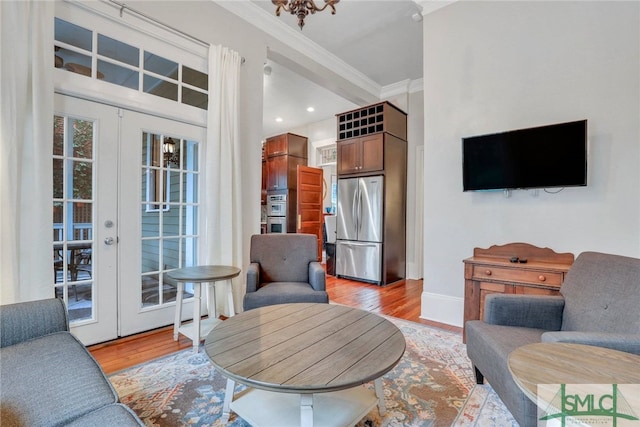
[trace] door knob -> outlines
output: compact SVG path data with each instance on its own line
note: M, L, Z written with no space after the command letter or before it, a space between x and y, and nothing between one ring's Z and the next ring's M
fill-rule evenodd
M107 245L113 245L115 243L115 239L112 237L108 237L104 239L104 243Z

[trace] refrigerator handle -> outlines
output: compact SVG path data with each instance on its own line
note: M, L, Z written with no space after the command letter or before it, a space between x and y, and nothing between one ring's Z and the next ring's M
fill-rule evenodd
M353 195L352 212L352 216L354 223L354 227L357 233L358 227L358 206L359 192L357 187L356 190Z
M357 207L357 211L358 225L357 223L358 238L360 238L361 231L362 225L362 216L361 218L362 212L362 189L358 187L357 195L358 193Z

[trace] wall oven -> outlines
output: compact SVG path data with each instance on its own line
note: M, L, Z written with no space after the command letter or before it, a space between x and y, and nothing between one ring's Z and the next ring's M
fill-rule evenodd
M286 217L282 216L283 217L267 217L267 233L287 233L287 224Z
M276 194L272 195L267 195L267 216L286 216L287 200L287 194Z
M267 233L287 233L287 194L272 194L267 196Z

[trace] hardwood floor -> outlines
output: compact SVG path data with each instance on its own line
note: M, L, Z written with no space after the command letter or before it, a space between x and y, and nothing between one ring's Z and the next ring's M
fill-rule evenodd
M332 302L366 310L373 312L442 328L453 331L462 332L460 328L428 321L419 318L421 308L422 280L407 280L383 287L344 279L340 279L327 275L327 291ZM91 352L106 373L110 374L183 349L191 348L191 341L181 335L177 342L173 341L173 326L163 328L88 347Z

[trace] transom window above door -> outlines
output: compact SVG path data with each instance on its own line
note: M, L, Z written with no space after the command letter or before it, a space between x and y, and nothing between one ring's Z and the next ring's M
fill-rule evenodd
M208 75L171 59L107 36L59 18L55 18L55 40L54 45L55 67L91 78L96 79L141 92L150 94L205 110L208 104Z

